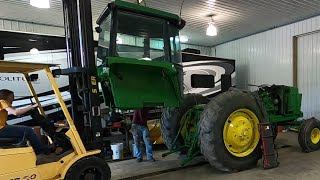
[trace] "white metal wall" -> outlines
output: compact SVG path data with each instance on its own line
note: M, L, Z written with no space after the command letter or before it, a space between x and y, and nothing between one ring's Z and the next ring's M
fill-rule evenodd
M298 38L298 86L300 91L303 95L302 102L302 110L304 113L304 117L307 118L313 117L320 118L320 95L319 97L320 89L320 72L319 74L320 66L320 33L316 33L304 36Z
M34 33L41 34L56 35L60 35L58 36L64 35L64 28L61 27L44 25L32 23L22 22L17 21L7 20L0 19L0 30L13 31L21 32Z
M320 16L312 18L288 25L257 34L237 40L223 44L216 47L216 57L231 58L236 60L237 82L238 87L243 88L248 88L248 84L276 84L293 85L293 73L292 69L293 55L293 36L299 35L315 31L320 29Z
M143 39L141 38L137 38L133 36L125 35L120 35L122 36L118 36L122 39L122 44L135 46L139 46L142 47L143 45ZM211 56L211 47L207 46L193 45L181 43L181 49L192 48L192 49L196 49L200 50L201 54ZM158 49L162 49L163 47L163 43L162 41L152 40L150 46L153 48Z

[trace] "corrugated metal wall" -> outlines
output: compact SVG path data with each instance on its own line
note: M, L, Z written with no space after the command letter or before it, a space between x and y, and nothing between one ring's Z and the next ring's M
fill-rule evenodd
M278 84L293 85L293 67L293 36L299 35L315 31L320 29L320 16L319 16L281 27L234 41L223 44L216 47L216 57L231 58L236 60L237 74L237 85L241 88L248 88L248 84L255 84L259 85L264 84Z
M319 97L320 89L320 72L319 74L320 66L320 33L316 33L304 36L298 38L298 86L300 91L303 95L302 104L302 110L306 118L315 117L320 119L320 95Z
M248 84L255 84L259 85L264 84L276 84L293 85L293 37L320 30L320 16L309 19L288 25L257 34L244 38L223 44L216 47L216 56L218 57L231 58L236 60L237 74L237 83L238 87L253 90L254 88L248 87ZM299 83L307 87L306 89L302 89L304 98L303 105L303 109L306 113L306 117L316 112L315 108L319 109L319 100L315 98L318 94L319 90L319 86L315 87L315 81L320 82L320 79L312 80L304 78L305 76L310 77L318 73L319 66L315 66L315 59L309 60L303 60L301 63L301 57L299 60L300 65L298 78L300 78ZM316 52L315 46L313 47L299 44L299 48L304 50L310 54ZM309 39L303 39L308 43L313 43L314 41L310 35ZM317 70L311 73L310 67L318 68ZM311 58L315 58L313 54ZM301 37L297 40L299 42Z

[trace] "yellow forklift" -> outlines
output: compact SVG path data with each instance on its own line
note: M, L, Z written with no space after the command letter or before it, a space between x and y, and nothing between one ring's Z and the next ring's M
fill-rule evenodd
M66 135L70 141L73 149L66 152L60 155L36 155L32 147L27 145L23 139L19 144L15 138L0 138L0 180L17 180L46 179L66 179L70 180L83 179L110 179L110 169L106 162L97 156L102 150L86 150L72 119L60 93L58 86L52 73L49 64L29 63L14 62L0 61L0 73L20 73L24 75L28 87L34 100L34 102L40 104L38 109L41 115L45 115L39 100L31 82L30 74L40 71L45 71L46 74L63 112L68 123ZM1 144L7 144L2 146Z

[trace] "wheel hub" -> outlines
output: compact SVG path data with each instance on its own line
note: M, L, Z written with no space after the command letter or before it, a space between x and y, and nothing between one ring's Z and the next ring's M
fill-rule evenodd
M90 167L87 168L89 169L85 169L81 174L80 173L79 180L98 180L102 179L102 172L96 168Z
M84 180L96 180L95 175L96 174L90 173L85 175L84 176Z
M313 144L317 144L320 140L320 130L318 128L314 128L311 132L311 136L310 134L311 137L310 137Z
M247 109L239 109L231 114L227 120L225 124L223 133L225 146L230 153L238 157L244 157L250 154L256 147L259 141L259 137L258 126L259 121L253 112Z

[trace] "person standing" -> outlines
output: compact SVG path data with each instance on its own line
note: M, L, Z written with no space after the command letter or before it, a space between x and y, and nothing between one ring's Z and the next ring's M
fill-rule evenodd
M140 138L141 136L143 140L146 148L147 160L152 162L156 162L155 161L154 157L153 159L152 146L150 142L150 135L149 130L147 126L148 114L148 109L146 108L142 108L144 109L134 110L134 111L132 123L132 131L134 142L135 143L134 147L136 150L137 163L138 162L142 162L143 160L142 153L140 149Z

